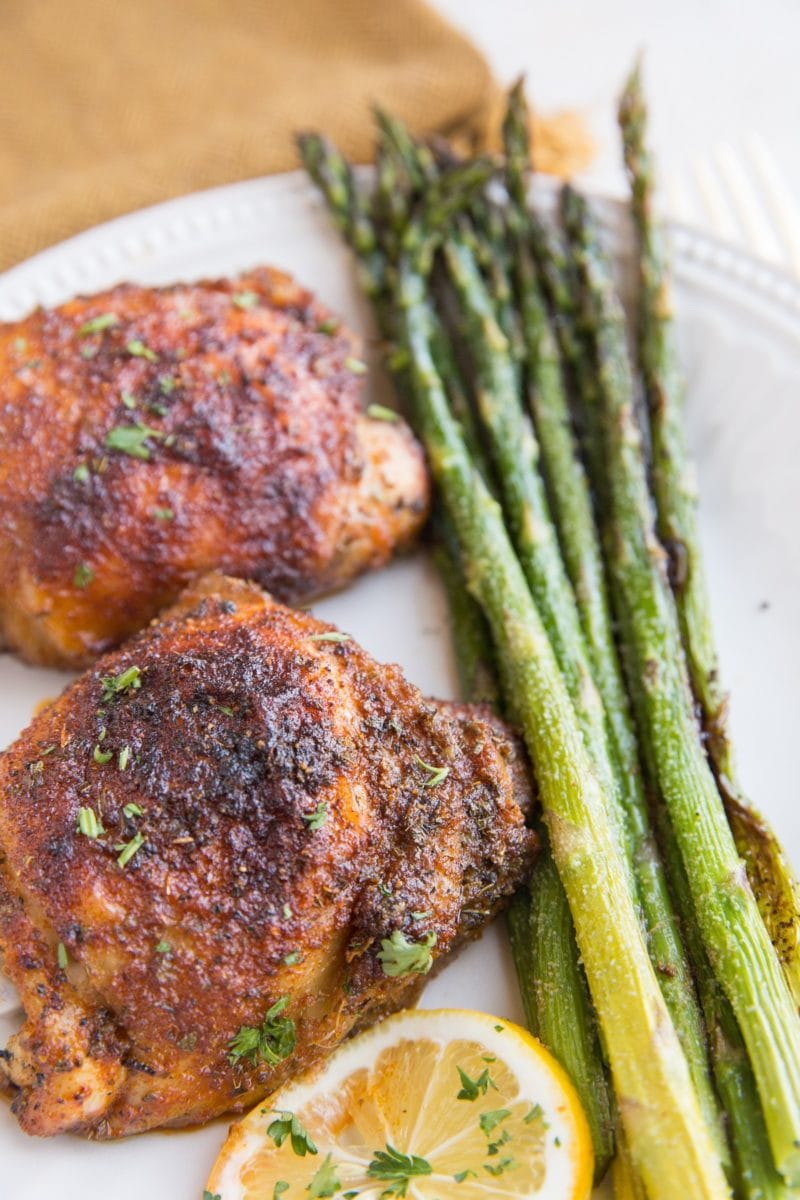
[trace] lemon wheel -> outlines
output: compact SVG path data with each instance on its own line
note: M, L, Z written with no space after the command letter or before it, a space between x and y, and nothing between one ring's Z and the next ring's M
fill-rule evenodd
M507 1021L465 1010L411 1010L399 1013L344 1044L327 1062L262 1102L231 1131L208 1181L208 1193L223 1200L315 1200L326 1197L356 1198L407 1197L411 1200L486 1200L490 1197L583 1200L591 1190L592 1158L588 1126L573 1087L557 1062L528 1032Z

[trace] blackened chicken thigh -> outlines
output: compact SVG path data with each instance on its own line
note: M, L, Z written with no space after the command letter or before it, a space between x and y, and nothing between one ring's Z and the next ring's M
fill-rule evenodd
M20 1125L34 1135L70 1131L101 1138L198 1121L247 1107L326 1054L354 1029L413 1001L432 964L479 932L528 874L536 839L524 822L531 795L522 751L515 737L485 710L428 700L395 667L378 664L352 640L307 614L284 607L250 584L213 575L194 584L171 610L68 687L0 758L0 954L22 1000L26 1018L0 1060Z

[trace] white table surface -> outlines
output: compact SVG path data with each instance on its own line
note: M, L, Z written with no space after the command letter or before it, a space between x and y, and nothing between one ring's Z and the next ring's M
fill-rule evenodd
M800 40L800 4L792 0L628 0L527 0L432 0L436 7L483 49L501 82L509 82L525 70L530 94L542 113L570 107L583 113L600 149L587 179L606 191L621 192L623 187L614 122L614 101L637 52L644 51L647 90L651 105L653 138L662 180L685 178L698 158L707 157L722 140L738 147L753 130L765 139L796 194L800 197L800 71L796 62Z

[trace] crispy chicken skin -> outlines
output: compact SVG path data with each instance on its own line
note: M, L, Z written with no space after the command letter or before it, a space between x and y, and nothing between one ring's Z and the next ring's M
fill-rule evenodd
M535 836L523 823L531 793L518 740L485 710L426 700L395 666L379 665L353 641L331 638L331 627L273 601L253 585L213 575L195 583L159 621L98 663L37 718L0 760L0 946L6 971L20 992L27 1018L0 1059L20 1125L32 1135L70 1131L105 1139L164 1125L183 1125L247 1107L327 1053L354 1029L415 1000L424 976L385 972L381 942L402 934L410 944L433 941L434 961L480 931L525 877L535 852ZM294 1022L297 1047L276 1064L229 1059L230 1042L243 1025L256 1030L273 1004L288 998L280 1019ZM104 681L133 667L139 684L110 695ZM79 809L91 809L104 831L94 838L78 831ZM142 843L122 866L119 847Z
M428 488L422 452L404 423L372 419L359 409L363 367L357 340L312 295L284 274L264 267L234 279L154 289L125 284L0 327L0 640L32 662L67 667L82 666L144 625L192 579L213 568L254 580L283 600L295 600L339 586L367 568L377 567L413 538L427 514Z

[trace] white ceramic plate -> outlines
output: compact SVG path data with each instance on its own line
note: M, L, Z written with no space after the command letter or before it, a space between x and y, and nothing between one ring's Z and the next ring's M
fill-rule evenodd
M800 495L800 284L688 230L674 231L678 311L688 380L690 436L700 475L703 529L716 626L726 679L734 694L733 723L745 784L773 820L795 860L800 860L800 810L795 752L800 719L800 624L796 618L800 589L800 556L796 532ZM0 320L21 316L37 303L50 304L127 279L153 284L227 273L262 262L287 268L368 337L372 329L347 253L332 230L319 200L300 173L239 184L180 199L112 222L43 253L0 277ZM145 1135L117 1143L93 1144L67 1137L36 1143L21 1133L7 1108L0 1101L0 1196L5 1200L106 1200L201 1200L203 1183L225 1133L226 1121L192 1132ZM456 694L445 608L435 575L424 556L418 554L317 605L317 612L347 629L380 660L397 661L424 691L444 697ZM424 1004L476 1007L516 1020L521 1016L512 967L502 928L493 928L455 959L426 990ZM63 674L27 668L8 656L0 656L0 746L12 740L27 722L36 703L64 687ZM601 210L624 279L629 262L629 234L620 210L607 202ZM0 1045L14 1029L15 1017L0 1015ZM384 387L380 372L374 371L372 389Z

